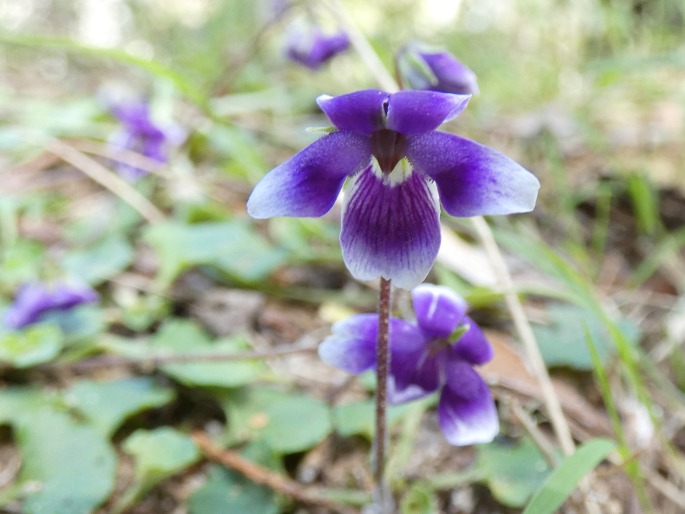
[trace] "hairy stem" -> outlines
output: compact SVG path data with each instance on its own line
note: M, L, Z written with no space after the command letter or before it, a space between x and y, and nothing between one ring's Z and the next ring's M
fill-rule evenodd
M381 513L391 512L391 501L388 488L385 482L386 450L387 438L387 387L390 364L389 337L390 326L391 281L381 276L378 308L379 320L377 346L377 363L376 372L377 380L375 410L376 431L375 438L373 464L373 473L375 485L375 497Z

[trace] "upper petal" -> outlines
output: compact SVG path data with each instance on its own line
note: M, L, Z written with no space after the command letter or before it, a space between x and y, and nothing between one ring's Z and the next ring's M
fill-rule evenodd
M407 156L416 168L434 179L437 184L442 204L449 214L459 217L508 214L532 211L534 207L540 183L535 176L511 159L500 153L473 141L450 134L439 132L432 132L409 138L407 152Z
M412 298L417 322L427 336L439 338L446 338L452 333L465 316L467 305L464 299L448 287L429 284L421 284L412 291Z
M451 366L447 366L447 385L443 388L438 408L439 423L442 431L448 441L455 445L464 445L491 442L499 431L499 423L496 408L491 394L487 385L478 374L465 361L454 361Z
M369 162L371 154L369 137L348 131L339 131L324 136L291 158L268 173L257 185L248 199L247 206L248 213L255 218L268 218L276 216L293 216L312 217L324 215L333 205L347 176L356 172Z
M439 207L432 185L420 174L414 172L400 184L390 185L380 178L369 167L356 177L351 188L346 192L340 240L345 264L353 276L360 280L369 280L381 277L392 280L398 288L410 289L420 283L429 272L437 255L440 243ZM399 169L392 173L400 173Z
M322 95L317 98L317 103L337 129L348 130L369 134L384 127L384 119L385 115L383 105L390 95L382 90L368 89L334 97Z
M404 90L392 94L388 100L387 117L387 128L408 135L418 134L434 130L443 123L452 119L465 109L471 95L458 95L433 91L413 90Z
M469 330L448 350L455 355L473 365L480 365L491 360L494 354L493 349L480 328L469 316L464 316L463 323L469 325Z
M332 327L332 335L326 338L318 348L319 355L323 361L334 367L353 374L358 374L373 368L376 363L376 351L378 328L378 314L359 314L336 323Z

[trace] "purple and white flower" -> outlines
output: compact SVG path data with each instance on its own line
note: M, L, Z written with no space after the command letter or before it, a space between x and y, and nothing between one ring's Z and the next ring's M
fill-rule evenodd
M120 129L109 139L109 144L113 151L124 150L136 152L162 165L168 161L170 147L180 145L186 137L186 132L176 124L169 124L165 126L155 123L152 119L149 107L145 102L119 103L112 108L112 112L121 124ZM117 161L116 168L119 174L129 182L134 182L148 173L144 170Z
M39 321L46 313L54 311L67 310L82 304L96 302L99 297L96 291L83 283L72 281L63 281L50 284L38 282L32 282L24 284L17 290L14 301L4 313L4 323L7 328L19 329Z
M417 321L413 324L396 318L390 319L390 350L391 354L388 398L391 403L401 403L417 399L439 391L438 417L441 430L450 444L463 445L490 442L498 433L499 425L496 407L488 386L473 368L490 360L494 352L481 330L466 313L467 305L464 299L446 287L423 284L411 292ZM378 321L378 314L360 314L334 324L331 335L319 346L319 354L325 362L348 373L359 374L375 368Z
M325 33L319 27L313 26L306 29L297 28L293 30L288 38L286 45L286 51L288 58L313 70L321 68L324 64L337 55L347 50L350 45L350 40L346 33L342 31L330 34Z
M412 42L404 46L397 54L397 60L398 70L403 81L408 88L459 94L477 94L479 90L475 73L450 53L442 49L433 47L416 42Z
M454 118L466 107L470 96L427 91L405 90L391 94L380 90L364 90L336 97L322 96L316 100L337 130L324 136L270 172L258 183L247 202L248 213L255 218L268 218L276 216L320 217L332 208L347 178L353 179L344 200L340 240L345 264L355 278L367 281L382 276L401 288L410 289L423 281L433 265L440 245L440 204L453 216L497 215L532 211L540 183L531 173L504 155L468 139L435 130L443 123Z

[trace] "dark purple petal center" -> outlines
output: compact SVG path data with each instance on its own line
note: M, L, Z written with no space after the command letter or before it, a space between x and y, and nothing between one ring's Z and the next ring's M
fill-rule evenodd
M376 159L383 173L388 174L392 172L400 160L405 157L407 144L407 140L406 136L393 130L385 129L374 131L371 137L372 154Z

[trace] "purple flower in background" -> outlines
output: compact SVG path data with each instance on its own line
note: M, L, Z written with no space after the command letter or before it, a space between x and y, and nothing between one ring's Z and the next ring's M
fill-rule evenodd
M247 202L248 213L255 218L282 216L315 217L323 215L331 209L346 179L351 176L352 182L345 195L340 240L345 264L355 278L365 281L381 277L393 280L396 286L409 289L419 284L430 271L440 245L440 201L448 213L454 216L492 215L525 212L533 209L540 183L532 174L504 155L470 140L434 130L444 122L453 119L465 108L470 97L429 91L406 90L391 94L378 90L365 90L337 97L321 96L316 101L337 129L321 138L266 175L256 186Z
M350 45L349 39L346 33L340 31L334 34L327 34L317 27L312 27L306 30L295 29L290 35L286 44L286 50L287 54L290 59L311 69L316 70L336 55L348 49Z
M185 138L185 131L175 124L169 124L165 126L161 126L153 122L148 105L142 102L117 104L112 110L115 117L119 120L121 127L110 139L109 143L113 150L126 150L139 153L161 165L168 161L169 153L169 147L181 144ZM117 170L123 178L131 182L135 181L147 173L146 171L124 163L117 163Z
M475 322L466 314L467 304L461 297L446 287L424 284L413 290L412 295L416 318L415 324L391 317L390 334L391 365L388 396L390 403L403 403L440 391L438 410L439 425L447 440L454 446L490 442L500 430L495 404L487 385L473 367L489 361L493 355L492 348ZM325 362L348 373L359 374L375 367L378 326L378 314L363 314L354 316L333 325L333 334L320 345L319 354Z
M14 301L4 313L4 323L8 328L19 329L39 321L48 312L59 310L67 310L84 303L96 302L99 294L87 285L75 282L63 281L52 284L47 284L36 282L24 284L17 290Z
M403 81L408 88L459 94L477 94L479 90L475 73L448 52L441 49L413 42L408 44L397 53L397 61L398 69Z

